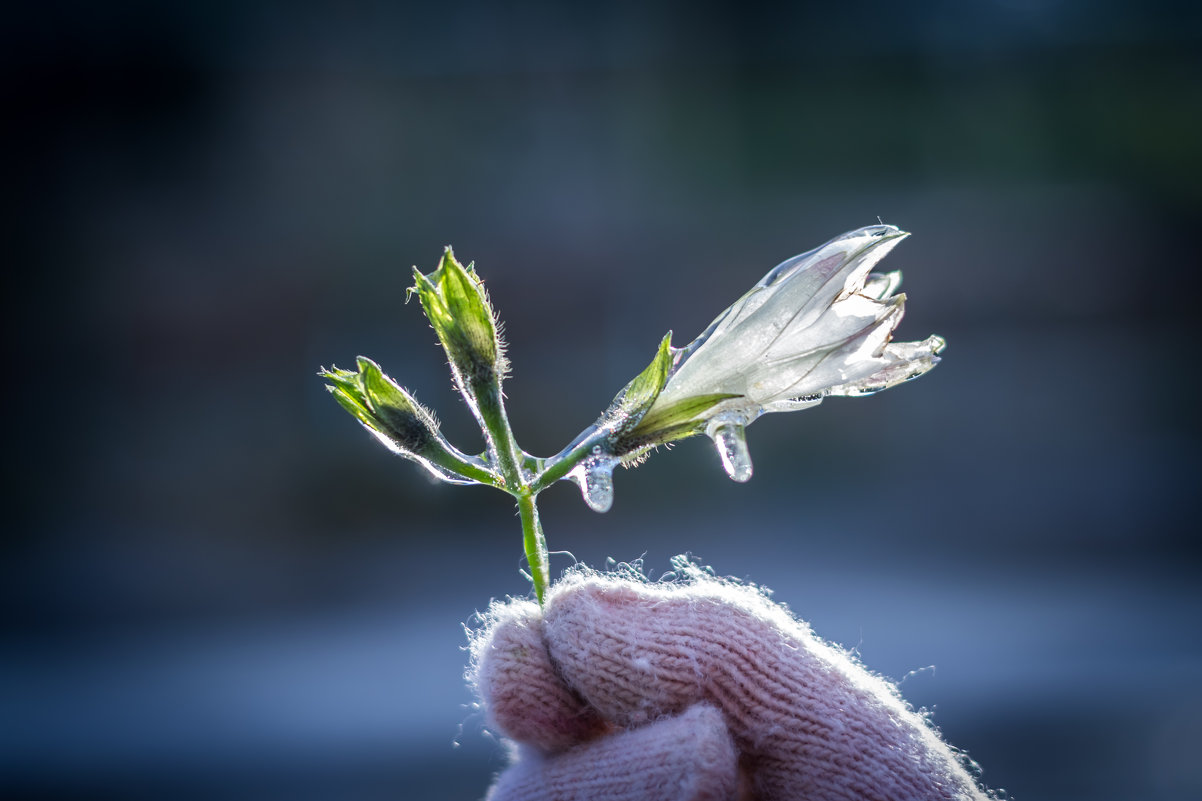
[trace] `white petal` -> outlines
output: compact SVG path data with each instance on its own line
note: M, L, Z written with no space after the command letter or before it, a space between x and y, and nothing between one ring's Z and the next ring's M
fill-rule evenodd
M940 337L933 335L922 342L910 342L890 343L876 362L878 367L871 375L831 388L828 394L836 396L861 396L875 393L920 376L934 367L940 360L938 356L947 343Z
M731 329L730 334L739 335L748 330L755 329L783 332L787 329L803 328L813 324L833 303L861 289L870 270L907 235L889 226L877 226L846 234L815 251L785 262L777 270L797 262L783 271L767 288L772 294L757 306L754 311L740 315L738 331Z
M836 300L842 303L855 298L870 300L854 293L862 288L869 271L907 234L892 226L871 226L845 234L814 250L787 260L768 273L755 287L715 319L705 332L684 349L680 365L660 396L665 403L684 397L719 392L742 392L747 383L734 373L757 366L765 352L774 347L773 360L833 345L832 340L821 341L830 333L835 342L849 335L839 332L856 326L854 322L835 331L815 331L813 343L798 341L799 333L818 322ZM847 309L853 316L861 308L855 303ZM877 312L863 311L875 319ZM789 341L776 346L783 336Z
M866 378L884 366L878 360L902 315L901 302L891 307L890 312L843 339L831 341L826 348L790 363L771 365L756 385L765 391L758 399L761 403L816 394L826 394L830 388Z
M834 347L860 334L887 316L896 316L895 325L900 319L904 296L899 296L887 302L878 301L856 294L837 302L809 327L792 327L766 350L762 360L768 364L809 351Z
M870 273L860 294L879 300L885 299L894 295L900 287L902 280L902 271L893 271L888 273Z

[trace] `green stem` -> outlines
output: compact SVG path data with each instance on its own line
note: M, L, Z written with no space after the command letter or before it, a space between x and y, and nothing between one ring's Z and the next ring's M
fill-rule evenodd
M548 585L549 563L547 547L538 513L535 493L525 493L518 496L518 507L523 530L524 547L537 600L540 607L544 604L545 594Z
M499 383L495 379L488 384L476 388L475 397L480 417L484 425L489 444L507 490L516 495L527 489L521 465L520 452L513 435L505 410Z
M523 466L527 457L518 447L505 411L499 383L494 382L475 394L480 416L484 424L496 465L499 469L507 491L516 497L523 531L523 542L537 601L541 607L544 602L549 576L549 558L545 539L539 518L536 502L537 492L529 486Z
M442 442L443 448L431 448L421 454L423 458L463 478L500 489L506 489L505 482L493 472L481 466L470 461L466 455L460 453L446 442Z
M548 466L534 478L530 485L531 490L536 493L541 492L552 484L562 479L591 454L594 446L604 441L609 436L609 432L604 430L590 430L575 443L556 456L548 459Z

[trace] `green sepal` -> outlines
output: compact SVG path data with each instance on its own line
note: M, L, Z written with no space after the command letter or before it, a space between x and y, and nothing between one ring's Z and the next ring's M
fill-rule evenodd
M427 276L414 267L415 285L408 292L417 294L422 307L447 355L462 391L476 395L480 387L500 378L504 372L504 362L496 318L481 282L474 270L474 263L464 267L454 256L452 249L447 246L438 267Z
M373 361L359 356L358 361L360 381L368 405L381 424L381 433L385 433L400 449L421 454L437 441L437 426L431 414L413 399L411 395L392 380Z
M624 434L619 440L620 452L636 452L697 434L703 430L706 422L705 412L726 400L742 397L736 394L712 394L688 397L666 408L644 416L636 427Z
M619 392L599 422L599 427L607 427L619 437L635 429L653 405L666 383L673 364L672 333L668 332L662 340L655 356L648 366Z
M362 392L359 382L359 372L334 367L329 369L323 368L318 375L328 380L333 387L337 387L356 396L360 396Z
M357 396L353 395L344 388L333 384L327 384L326 388L340 405L361 423L366 426L373 427L374 419L369 409L361 402Z

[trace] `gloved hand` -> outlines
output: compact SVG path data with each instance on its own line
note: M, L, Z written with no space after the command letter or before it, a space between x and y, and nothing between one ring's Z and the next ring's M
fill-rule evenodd
M821 641L806 626L756 590L703 576L695 568L684 581L649 583L634 575L619 576L577 571L550 588L544 611L525 599L494 603L473 639L471 673L491 726L515 742L515 762L497 779L488 796L490 801L665 801L741 799L827 801L984 801L990 797L978 787L956 752L941 741L936 732L901 700L894 686L860 667L848 654Z

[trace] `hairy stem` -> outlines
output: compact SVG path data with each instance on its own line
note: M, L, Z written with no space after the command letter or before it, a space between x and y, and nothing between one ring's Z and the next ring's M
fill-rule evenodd
M484 424L492 453L506 489L517 499L523 534L523 542L537 601L542 606L549 581L549 560L545 538L539 518L536 501L537 493L529 484L524 466L528 457L518 447L505 411L499 384L494 384L485 391L477 394L480 416Z
M546 460L547 465L543 471L534 477L530 485L535 493L540 492L565 477L579 464L591 455L593 447L606 441L610 433L593 427L582 433L575 442L559 454Z
M479 413L497 467L505 484L505 489L516 496L527 488L522 468L523 456L514 438L505 410L499 383L494 380L491 384L485 386L475 395Z
M421 454L424 458L458 476L475 482L500 489L505 489L504 480L482 465L472 461L471 458L459 452L443 441L444 449L432 448Z
M540 607L543 605L548 582L549 566L548 553L545 539L538 513L535 493L525 493L518 497L519 512L523 530L523 542L537 601Z

